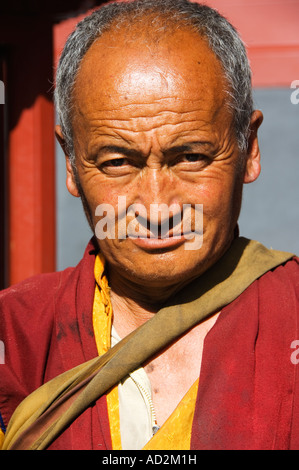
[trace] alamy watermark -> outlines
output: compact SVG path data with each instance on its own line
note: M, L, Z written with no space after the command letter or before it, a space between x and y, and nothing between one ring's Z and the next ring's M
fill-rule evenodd
M291 355L290 359L291 359L292 364L296 365L299 364L299 340L293 340L290 346L291 349L295 349Z
M3 341L0 341L0 365L3 364L1 365L5 364L5 346Z
M4 82L0 80L0 104L5 104L5 89Z
M292 104L297 105L295 104L299 104L299 80L295 80L291 83L290 87L293 89L295 89L291 94L290 99Z
M187 250L196 250L201 248L203 240L203 204L183 204L182 208L179 204L150 204L150 208L149 213L144 205L140 203L134 203L127 208L126 200L126 196L118 196L117 212L112 204L100 204L95 211L95 215L100 218L95 227L95 234L99 240L108 239L117 239L137 238L152 239L166 239L183 238L186 242L183 247Z

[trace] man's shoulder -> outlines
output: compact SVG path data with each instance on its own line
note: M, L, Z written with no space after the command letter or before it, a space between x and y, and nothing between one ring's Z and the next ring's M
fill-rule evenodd
M269 271L259 278L253 286L256 286L258 295L260 300L267 303L271 303L272 306L280 309L285 305L289 305L289 308L297 310L299 305L299 258L295 256L293 258Z
M69 286L73 274L79 276L83 270L85 279L86 275L86 267L89 272L94 262L94 258L97 248L93 237L89 242L85 250L83 257L75 267L69 267L63 270L49 273L38 274L0 291L0 304L1 306L9 304L12 302L21 302L23 307L28 302L32 304L46 303L50 301L61 291Z
M299 257L295 256L289 260L282 264L278 266L265 275L266 276L268 275L269 279L277 279L277 281L286 284L290 281L294 286L299 287Z
M46 330L50 328L53 323L56 307L56 301L59 296L61 291L68 285L69 279L74 268L69 268L63 271L36 275L15 284L0 292L0 332L2 336L8 335L12 337L28 330L37 331L39 327Z
M293 312L295 316L299 315L299 257L293 256L288 260L270 269L253 281L234 301L227 305L228 309L234 308L238 311L244 309L252 311L256 309L261 312L266 311L276 312L279 316L283 310L287 309L291 312Z
M28 302L36 304L41 302L42 303L47 302L67 281L74 268L68 268L63 271L39 274L28 278L1 291L0 294L0 304L7 305L11 303L17 303L21 302L23 306Z

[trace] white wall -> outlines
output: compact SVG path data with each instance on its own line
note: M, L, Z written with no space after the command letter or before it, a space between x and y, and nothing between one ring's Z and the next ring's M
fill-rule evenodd
M261 174L257 181L244 187L243 205L239 222L241 235L258 240L267 246L282 250L293 252L299 255L299 104L295 105L290 101L291 89L260 89L255 91L255 107L262 110L264 114L264 121L260 129L260 144L262 159L262 169Z

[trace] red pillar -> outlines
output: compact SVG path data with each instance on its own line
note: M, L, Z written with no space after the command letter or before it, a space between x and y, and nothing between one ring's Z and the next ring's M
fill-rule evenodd
M54 122L52 104L41 95L36 97L35 101L29 109L23 110L17 126L10 134L10 148L9 155L10 159L9 196L9 226L10 242L9 271L10 285L37 273L55 270L55 228L54 205L55 200L54 187L54 155L53 132Z
M53 75L52 27L51 22L25 18L18 21L14 17L10 24L8 19L2 19L0 39L4 43L9 55L7 84L8 92L9 133L8 137L9 197L9 284L13 284L34 274L55 270L55 157L54 134L54 112L52 100Z

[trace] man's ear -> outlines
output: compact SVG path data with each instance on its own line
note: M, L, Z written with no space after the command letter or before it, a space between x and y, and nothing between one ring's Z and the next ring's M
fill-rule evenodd
M66 150L66 146L64 137L62 133L61 128L58 124L56 127L55 125L55 135L65 155L66 165L66 186L70 194L76 197L80 197L80 196L76 183L76 181L73 168L67 151Z
M258 129L262 123L263 119L263 115L261 111L255 110L252 114L251 118L250 127L250 134L248 142L248 147L246 161L246 165L244 177L244 183L250 183L256 180L259 175L261 170L260 161L260 152L258 140Z

